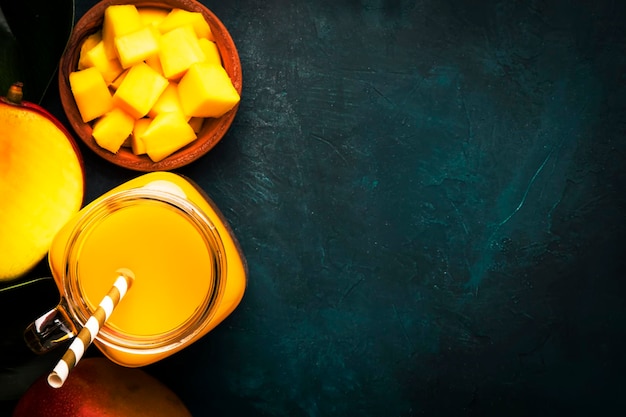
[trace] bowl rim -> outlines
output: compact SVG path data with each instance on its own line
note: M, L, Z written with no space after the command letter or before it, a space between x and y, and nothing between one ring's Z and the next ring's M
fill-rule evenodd
M168 9L179 8L201 13L210 26L222 59L223 65L239 95L242 93L242 71L238 52L230 33L218 17L208 8L196 0L170 0L164 1L142 0L102 0L85 12L74 26L68 43L59 63L58 78L58 86L63 109L73 130L82 142L92 151L107 161L124 168L142 172L171 170L187 165L205 155L225 136L231 125L239 108L240 102L220 118L212 119L206 118L197 139L160 161L154 162L146 155L137 155L124 148L115 154L99 146L92 135L92 125L81 120L69 83L69 73L76 69L82 41L88 36L101 28L105 8L112 5L130 4L143 7L156 7Z

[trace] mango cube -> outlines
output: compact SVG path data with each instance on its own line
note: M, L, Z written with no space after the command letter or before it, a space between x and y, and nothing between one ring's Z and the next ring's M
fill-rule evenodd
M205 58L204 62L211 63L217 65L222 65L221 56L218 49L216 43L205 38L200 38L198 41L200 46L203 51Z
M198 39L192 27L188 25L173 29L161 35L159 42L160 48L158 53L164 76L169 79L177 79L181 77L192 64L205 60L204 54L198 42Z
M157 54L150 57L145 60L145 63L161 75L163 75L163 71L159 57L158 52Z
M137 7L142 27L143 26L150 26L157 27L165 18L169 14L169 10L162 8L145 6L147 7Z
M90 50L102 40L101 30L90 35L82 42L80 50L78 65L78 69L81 70L93 66L90 62L90 60L87 56L87 52Z
M134 126L131 136L131 147L134 154L137 155L145 154L146 152L145 145L142 138L145 132L150 124L152 120L148 118L142 118L136 120Z
M205 119L201 117L193 117L188 120L188 123L192 128L197 135L200 131L203 125Z
M178 85L174 82L170 82L164 91L159 97L153 106L148 113L148 116L153 118L160 113L176 111L182 113L183 113L178 94Z
M227 73L223 67L212 64L201 62L192 65L180 81L178 85L179 96L184 114L193 117L220 117L234 107L240 100L239 94L233 85Z
M129 71L130 70L126 69L117 77L109 84L109 86L113 91L117 90L128 73Z
M113 153L116 153L131 133L135 123L135 119L119 108L114 108L105 114L97 120L94 124L92 133L95 140L101 147L108 150Z
M84 62L88 67L95 67L102 75L106 83L109 84L124 71L117 58L111 59L108 58L105 52L104 46L104 42L100 41L92 48L87 53Z
M113 105L112 98L106 83L100 72L94 66L80 71L76 71L69 74L69 81L72 92L83 122L88 122L99 117L112 109Z
M154 28L147 26L133 32L118 36L114 40L115 46L122 68L128 68L156 54L159 48L158 39L158 32Z
M136 119L146 116L159 97L167 87L168 81L145 63L141 62L131 67L115 92L113 96L113 104L118 107L124 110Z
M161 33L165 33L176 28L188 25L192 26L198 38L206 38L210 40L214 40L209 24L206 21L201 13L197 12L192 12L182 9L174 8L169 13L164 20L160 23L158 27Z
M135 5L111 5L106 8L104 12L102 31L102 38L104 42L105 50L108 57L112 59L117 57L114 41L116 37L139 30L142 26L139 14Z
M188 123L184 115L178 112L168 112L159 114L153 119L141 138L144 144L147 155L155 162L160 161L191 142L197 138L196 134Z

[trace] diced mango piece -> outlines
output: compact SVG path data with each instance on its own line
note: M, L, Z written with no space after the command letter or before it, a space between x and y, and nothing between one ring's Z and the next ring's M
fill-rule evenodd
M145 62L148 65L158 73L163 76L163 71L158 53L146 59Z
M131 147L134 154L137 155L145 154L146 150L145 145L142 138L146 130L152 121L152 119L146 118L136 119L134 126L131 136Z
M126 69L108 85L114 91L116 91L119 87L119 86L124 79L128 73L129 69Z
M160 48L158 53L163 71L164 76L169 79L177 79L181 77L193 63L200 62L205 59L204 54L198 42L198 38L190 25L173 29L161 35L159 42Z
M160 161L191 142L196 139L196 134L188 123L183 114L176 112L169 112L157 115L152 121L141 138L145 146L146 154L155 162Z
M194 117L220 117L234 107L240 100L239 94L233 85L227 73L223 67L203 62L192 65L180 81L178 85L179 96L184 114Z
M102 75L107 85L109 84L124 71L117 58L111 59L108 58L105 52L104 46L104 42L101 41L88 51L85 58L85 63L89 67L95 67Z
M101 74L94 66L80 71L76 71L69 74L69 81L72 92L83 122L88 122L110 111L113 106L112 98L106 83Z
M114 41L120 63L123 68L128 68L152 56L157 54L159 48L158 39L159 34L155 28L148 26L132 32L122 35L116 37Z
M112 59L117 57L114 41L116 37L136 31L142 27L141 22L137 8L133 5L111 5L106 8L104 12L102 31L102 36L107 56Z
M134 127L135 119L124 111L118 108L114 108L105 114L97 120L94 124L92 133L95 140L101 147L108 150L113 153L116 153L131 133Z
M201 117L193 117L188 120L188 123L192 128L197 135L200 131L203 125L205 118Z
M177 111L183 113L178 94L178 85L174 82L170 82L164 91L159 97L158 99L150 110L147 116L154 118L157 114L167 112Z
M77 69L81 70L92 66L87 54L90 50L102 40L102 35L101 30L90 35L83 41L81 45L79 59Z
M143 26L150 26L157 27L165 18L169 14L169 10L164 8L145 6L147 7L137 7L142 27Z
M221 57L216 43L205 38L200 38L198 41L200 46L203 51L205 58L204 62L212 63L216 65L222 65Z
M160 23L158 27L161 33L165 33L176 28L188 25L192 26L198 38L206 38L210 40L214 40L210 26L201 13L188 11L182 9L174 8L169 13L165 19Z
M168 81L146 64L142 62L131 67L116 91L113 96L113 101L114 105L124 110L137 119L147 115L149 111L168 85Z

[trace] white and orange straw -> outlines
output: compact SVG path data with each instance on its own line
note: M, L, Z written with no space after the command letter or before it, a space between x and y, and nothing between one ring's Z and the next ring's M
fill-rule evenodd
M87 347L91 344L102 327L120 301L126 294L134 279L134 274L128 269L123 268L116 271L119 274L113 286L101 301L98 307L90 317L74 339L65 353L48 377L47 380L50 386L54 388L60 388L64 383L70 372L82 357Z

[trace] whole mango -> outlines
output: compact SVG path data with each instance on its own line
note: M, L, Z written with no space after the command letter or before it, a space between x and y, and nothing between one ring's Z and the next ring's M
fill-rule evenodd
M160 381L139 368L129 368L118 365L105 358L94 357L81 360L72 371L63 386L59 388L52 388L44 375L36 381L19 400L13 413L13 417L174 417L191 417L190 413L179 397Z

